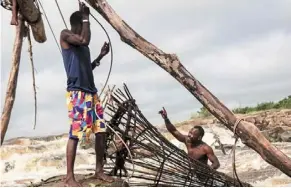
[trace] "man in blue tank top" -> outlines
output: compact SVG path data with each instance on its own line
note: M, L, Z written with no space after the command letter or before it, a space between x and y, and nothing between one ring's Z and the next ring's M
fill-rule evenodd
M104 174L103 169L103 158L105 150L106 133L105 126L103 119L103 110L97 95L97 90L94 82L93 69L100 64L100 60L109 52L109 45L105 42L98 57L91 63L89 44L91 35L90 30L89 19L90 9L84 4L80 4L80 10L73 13L70 18L71 30L66 29L61 32L60 41L64 65L67 77L67 96L68 114L70 122L70 126L69 139L67 145L67 149L66 153L67 157L67 175L65 181L65 186L81 186L80 182L77 182L74 176L74 166L78 141L84 138L89 138L90 133L95 133L96 168L95 175L96 178L109 182L113 182L113 178Z

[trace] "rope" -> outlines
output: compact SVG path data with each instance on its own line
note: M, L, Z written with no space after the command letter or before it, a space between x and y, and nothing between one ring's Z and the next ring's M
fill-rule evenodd
M57 0L55 0L55 2L57 6L58 9L63 21L66 28L67 30L68 28L65 21L64 17L61 10Z
M236 129L240 122L241 121L245 119L241 118L238 118L240 119L237 119L234 125L234 129L233 129L235 140L232 151L232 162L233 174L233 178L236 178L238 181L241 187L242 186L243 186L240 180L236 171L235 158L235 151L237 142L239 137L236 134Z
M100 97L103 92L108 83L111 73L112 69L113 61L113 50L111 40L106 30L103 26L97 19L95 16L90 13L91 17L99 24L104 31L108 39L111 53L111 57L110 66L106 80L104 85L99 95Z
M35 71L33 59L32 47L32 43L31 41L29 25L27 25L27 29L28 45L28 50L30 58L32 72L33 86L34 93L34 97L35 105L34 103L35 108L34 119L34 124L33 128L35 131L36 126L37 112L37 104L36 89L35 78L35 74L34 70Z
M58 47L61 54L62 54L62 52L59 44L54 33L50 23L44 9L42 5L41 0L38 0L38 4L39 3L45 17L51 31L53 35L55 41Z

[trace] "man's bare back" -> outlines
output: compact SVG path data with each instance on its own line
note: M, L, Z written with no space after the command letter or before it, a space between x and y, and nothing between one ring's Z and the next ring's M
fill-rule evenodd
M188 156L193 159L197 160L205 164L207 164L209 158L211 164L212 162L211 167L214 169L218 169L220 165L218 159L215 155L212 148L201 140L204 135L204 131L202 127L200 126L196 126L191 129L188 134L189 135L184 135L179 132L175 127L175 126L171 124L170 120L168 119L166 110L163 108L164 109L159 112L161 114L165 121L165 122L167 129L175 138L181 142L185 143L188 152Z

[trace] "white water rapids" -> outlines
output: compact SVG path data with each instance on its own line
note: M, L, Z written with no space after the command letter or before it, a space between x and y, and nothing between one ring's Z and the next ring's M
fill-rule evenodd
M13 141L13 143L3 145L1 148L1 178L1 186L24 186L32 182L37 182L43 179L58 175L65 174L66 170L66 164L65 151L67 139L65 136L53 139L46 139L20 138ZM267 163L255 152L239 142L236 151L236 165L239 178L243 181L250 183L254 186L278 186L282 187L287 186L291 186L291 179L278 170ZM95 158L93 148L85 149L78 148L75 167L75 172L79 174L93 172L91 171L87 171L87 169L94 169L95 165ZM220 127L215 127L212 129L206 128L206 133L203 140L210 145L215 141L212 132L213 131L218 134L222 143L232 145L234 142L231 132ZM232 176L232 168L231 157L229 154L223 155L221 151L215 148L215 153L218 157L221 164L220 171ZM272 143L287 155L291 157L291 143ZM185 149L184 145L173 139L172 142L181 149ZM229 148L226 153L230 153Z

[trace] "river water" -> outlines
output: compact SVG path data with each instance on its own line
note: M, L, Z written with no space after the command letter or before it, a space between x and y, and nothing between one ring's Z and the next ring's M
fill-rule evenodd
M52 136L51 137L41 138L19 138L7 143L1 147L1 162L0 166L1 172L1 186L24 186L32 182L36 182L53 176L65 174L66 170L66 164L65 151L67 139L65 136L56 137ZM239 142L236 151L236 166L238 175L241 180L250 183L254 186L278 186L282 187L287 186L291 186L291 178L285 175L278 170L267 163L255 152ZM93 148L85 149L79 148L77 152L75 172L79 174L93 172L87 169L94 169L95 161L94 152ZM220 139L223 144L233 144L234 140L232 137L231 132L220 127L216 127L210 128L206 128L206 133L203 140L210 145L215 141L213 131L219 135ZM225 155L218 149L214 149L215 153L218 157L221 164L219 171L226 173L232 176L232 167L230 149L227 150L227 154ZM291 155L291 143L272 143L290 157ZM173 139L171 141L177 146L182 149L185 149L184 145Z

